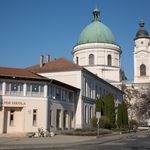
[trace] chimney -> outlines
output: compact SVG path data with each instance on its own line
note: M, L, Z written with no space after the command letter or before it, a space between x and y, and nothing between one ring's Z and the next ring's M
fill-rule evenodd
M46 62L47 64L50 60L50 55L48 55L50 54L46 55Z
M41 55L40 58L40 67L44 66L43 65L43 55Z
M57 59L55 58L53 58L53 61Z

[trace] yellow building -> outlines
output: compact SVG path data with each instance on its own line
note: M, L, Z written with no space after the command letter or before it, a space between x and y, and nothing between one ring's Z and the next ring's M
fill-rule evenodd
M30 72L25 69L9 68L4 67L0 67L0 133L24 132L38 132L38 128L43 128L44 131L48 130L49 131L66 130L74 128L74 91L78 92L80 90L74 87L55 80L48 79Z

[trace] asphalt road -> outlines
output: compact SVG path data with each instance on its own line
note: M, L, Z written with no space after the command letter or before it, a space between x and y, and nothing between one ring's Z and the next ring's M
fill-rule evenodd
M139 134L139 135L134 137L121 140L115 141L116 142L111 142L103 144L89 145L82 146L70 147L65 147L59 148L61 147L56 148L52 147L54 148L42 148L44 150L150 150L150 133L148 132L149 133ZM41 148L36 148L35 150L41 150ZM19 150L18 148L17 150ZM30 150L29 148L28 150Z

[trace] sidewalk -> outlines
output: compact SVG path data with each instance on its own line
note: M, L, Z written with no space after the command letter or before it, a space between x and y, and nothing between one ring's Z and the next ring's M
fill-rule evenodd
M101 136L98 138L94 137L82 136L73 136L57 135L53 137L36 137L34 138L12 137L9 135L10 137L2 137L2 135L0 135L0 149L10 149L27 148L36 148L60 147L64 147L84 145L100 144L115 141L121 139L137 136L139 134L143 134L148 132L146 131L142 131L135 133L117 134L113 134L105 136Z

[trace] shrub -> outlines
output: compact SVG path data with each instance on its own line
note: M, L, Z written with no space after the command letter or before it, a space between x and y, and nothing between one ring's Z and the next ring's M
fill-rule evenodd
M115 128L115 114L116 116L115 112L114 97L113 93L109 92L110 93L107 93L104 100L105 110L105 116L107 116L108 117L110 122L110 126L111 128Z
M75 131L73 132L94 132L98 130L95 128L86 128L80 129L82 128L77 128L73 130Z
M129 126L130 124L131 129L133 129L133 126L136 125L137 126L138 125L137 121L132 119L132 120L129 121Z
M126 129L124 128L115 128L110 130L115 131L119 132L122 131L126 131Z
M122 119L123 123L122 121L123 125L128 125L128 117L127 106L125 102L123 100L121 104L122 115L123 119L122 117L123 121Z
M117 119L117 124L119 128L123 123L122 119L123 121L123 118L121 106L121 104L118 105Z
M95 115L96 113L97 112L101 112L100 102L100 98L99 97L96 101L95 108Z
M95 129L95 132L82 132L82 129L77 129L77 130L81 130L81 132L79 131L78 132L61 132L61 134L63 134L63 135L73 135L73 136L97 136L97 130ZM105 134L109 134L110 132L109 130L106 130L106 129L101 129L99 130L99 135L105 135ZM89 128L90 129L90 128ZM76 130L76 129L75 130Z
M108 117L104 116L103 115L100 119L99 126L101 128L105 128L106 129L110 128L110 123Z
M130 127L127 125L121 125L120 128L128 129Z
M90 121L90 126L91 124L92 128L96 128L97 126L97 119L94 115L94 117L92 117Z

